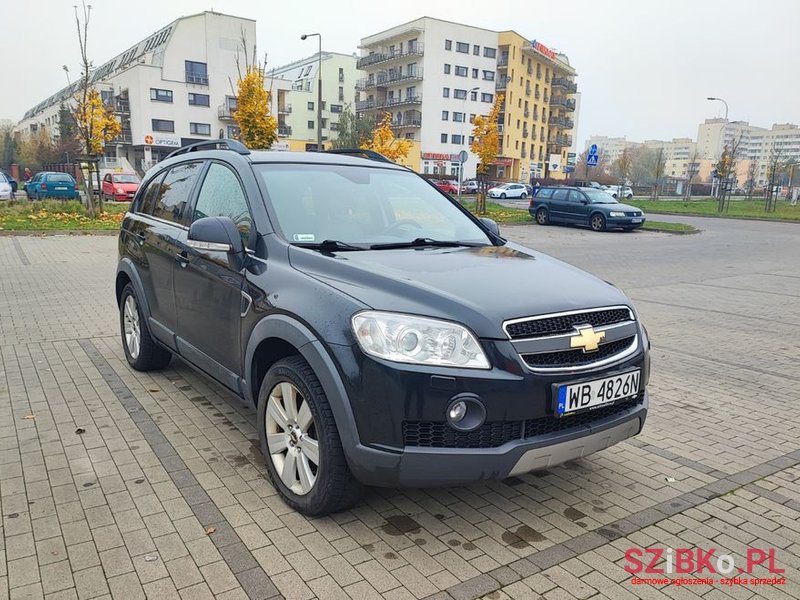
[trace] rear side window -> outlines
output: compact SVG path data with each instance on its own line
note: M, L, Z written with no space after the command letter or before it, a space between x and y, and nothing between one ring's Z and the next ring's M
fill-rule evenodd
M152 215L154 207L161 194L161 183L166 173L162 172L152 179L141 196L141 199L139 203L138 212L150 215Z
M174 166L167 174L161 184L161 190L153 209L153 216L162 219L178 223L182 221L186 205L189 201L191 192L200 170L201 162L192 162Z
M536 193L536 197L539 198L543 198L547 199L551 198L551 197L553 193L553 189L551 188L541 188Z
M557 200L565 200L567 199L568 191L570 190L562 189L554 189L553 192L552 199Z
M247 247L252 227L252 220L244 192L237 177L232 170L218 163L212 163L208 170L199 193L195 207L192 220L213 216L222 216L231 218L239 231L245 246Z
M574 190L570 190L568 200L571 202L576 203L580 203L583 201L584 197L580 192Z

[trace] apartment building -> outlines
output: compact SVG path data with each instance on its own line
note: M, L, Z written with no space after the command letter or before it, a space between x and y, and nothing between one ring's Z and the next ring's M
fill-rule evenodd
M279 135L283 138L288 138L293 149L315 150L317 137L317 119L318 83L321 75L322 81L322 142L337 139L339 116L348 104L354 112L357 98L355 90L356 82L362 74L356 67L357 55L323 51L321 58L321 73L319 68L320 62L319 53L268 71L273 78L291 81L291 88L285 95L285 104L279 108Z
M122 159L142 172L177 148L201 140L223 137L236 137L238 130L232 117L237 105L233 86L238 78L236 59L240 53L242 36L249 45L256 40L256 25L254 20L208 11L177 19L95 69L91 79L107 104L113 106L122 126L122 133L105 147L107 162ZM72 103L80 83L74 82L27 111L15 131L32 132L44 129L51 135L58 135L58 116L61 103ZM271 113L277 115L286 103L284 95L293 87L290 81L275 79L265 83L271 91Z
M490 111L498 93L504 94L503 112L498 122L502 131L501 152L488 174L492 178L528 181L532 174L544 175L552 154L563 165L572 142L570 131L574 126L575 94L574 71L565 57L512 31L500 32L428 17L423 17L362 39L360 47L362 52L357 65L366 75L356 84L362 99L356 104L358 112L377 115L390 111L397 135L420 142L420 169L423 173L457 175L459 168L458 155L461 150L468 150L468 159L464 166L464 178L475 176L478 158L469 151L474 117Z

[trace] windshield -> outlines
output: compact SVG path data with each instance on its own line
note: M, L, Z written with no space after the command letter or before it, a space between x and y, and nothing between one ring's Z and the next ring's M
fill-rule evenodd
M617 203L617 201L609 194L603 191L596 190L592 189L584 189L583 192L588 197L591 204L608 204Z
M116 183L139 183L139 179L136 175L128 174L121 175L114 175L112 180Z
M292 243L318 244L326 240L334 240L350 244L364 245L411 242L422 238L445 241L460 241L472 244L487 244L492 243L480 227L420 177L410 172L371 167L334 165L278 164L255 164L255 169L262 179L278 222L278 228L286 240Z
M0 173L0 183L5 183L8 181L6 177L3 173Z

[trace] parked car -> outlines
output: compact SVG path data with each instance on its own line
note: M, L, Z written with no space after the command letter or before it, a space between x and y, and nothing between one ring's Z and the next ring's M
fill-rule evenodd
M4 175L6 179L12 188L12 193L16 193L18 189L18 184L17 180L13 177L6 171L0 171L0 174Z
M589 180L576 180L571 182L570 181L570 185L577 187L594 188L592 189L602 190L604 189L602 185L598 182Z
M560 223L590 226L594 231L603 231L613 228L632 230L643 226L646 217L639 208L620 203L606 192L587 188L560 186L547 186L541 188L531 200L529 207L529 212L541 226L553 223Z
M11 184L7 177L2 173L0 173L0 200L12 200L14 197L13 189Z
M593 453L641 432L648 411L649 339L629 299L616 287L548 256L502 238L494 221L474 217L453 199L434 191L420 175L371 153L372 159L341 154L250 151L234 140L213 140L179 149L149 171L120 227L115 287L124 355L133 369L147 371L166 367L174 353L257 409L257 429L270 480L285 502L302 513L320 515L343 509L358 500L362 484L382 486L457 485L518 475Z
M527 198L529 194L525 184L510 183L506 183L488 190L489 197L502 199L511 198L519 198L523 199Z
M77 199L79 196L75 179L70 175L66 173L54 172L41 172L34 175L32 179L26 184L26 194L29 199L37 200L47 198Z
M449 194L454 195L458 195L458 186L454 183L448 180L439 180L434 182L434 185L441 190Z
M618 198L633 199L633 192L631 187L626 185L606 185L603 189L614 198Z
M101 188L101 192L104 198L109 200L124 201L132 200L141 182L140 178L136 174L130 173L107 173L103 178Z
M479 187L478 182L474 180L470 180L462 183L461 190L463 194L474 194L478 192Z

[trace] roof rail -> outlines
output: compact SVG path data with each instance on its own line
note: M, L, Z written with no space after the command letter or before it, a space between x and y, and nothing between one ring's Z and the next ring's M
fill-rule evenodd
M191 152L210 149L217 149L234 151L242 155L248 155L252 152L240 142L232 139L223 138L219 139L198 142L183 147L170 153L166 158L170 158Z
M372 150L357 148L341 148L337 149L331 149L324 151L325 153L342 154L360 157L381 162L391 163L393 162L381 154Z

